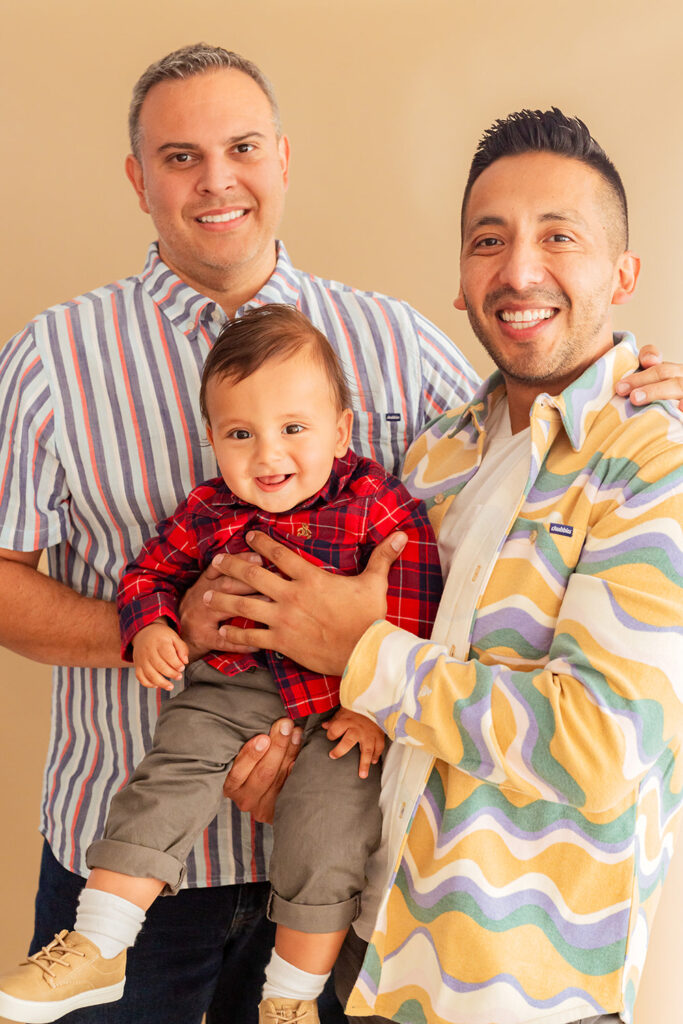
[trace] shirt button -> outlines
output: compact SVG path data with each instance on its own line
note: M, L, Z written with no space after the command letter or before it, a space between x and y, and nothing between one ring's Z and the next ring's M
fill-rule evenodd
M434 503L438 505L438 504L442 504L445 499L445 495L443 493L439 493L434 496Z
M219 308L215 308L211 315L211 318L215 324L222 323L224 316L222 312Z
M284 656L283 655L282 653L278 652L273 652L274 656L277 660L282 660Z

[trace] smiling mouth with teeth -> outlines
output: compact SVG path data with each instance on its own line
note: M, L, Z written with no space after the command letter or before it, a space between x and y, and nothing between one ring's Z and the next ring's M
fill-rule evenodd
M196 218L200 223L224 223L238 219L246 214L247 210L241 209L243 210L235 210L224 214L216 215L208 215L200 216Z
M282 474L258 477L256 479L259 485L263 487L278 486L287 482L291 478L293 474Z
M497 313L498 318L503 322L514 325L521 324L525 326L552 318L558 311L554 308L540 308L536 309L514 310L502 310Z

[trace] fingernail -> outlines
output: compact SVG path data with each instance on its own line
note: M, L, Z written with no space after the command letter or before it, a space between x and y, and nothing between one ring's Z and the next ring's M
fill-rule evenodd
M215 567L219 567L222 563L223 559L223 554L216 554L212 559L212 563Z
M646 398L645 392L641 389L637 389L630 395L632 402L644 402Z
M295 745L300 745L302 741L302 733L299 731L295 731L292 736L292 743Z
M616 385L616 389L617 393L621 395L625 395L629 393L630 389L630 385L624 381L619 381Z
M392 537L391 541L391 545L394 550L398 552L402 550L405 545L407 539L404 535Z
M259 554L253 553L246 559L251 563L258 564L262 564L262 560Z
M286 736L292 735L293 728L293 724L290 720L286 720L281 724L280 729L281 735Z
M257 752L263 752L267 748L268 744L268 739L265 737L259 737L255 743L255 748Z
M214 593L212 590L207 590L203 595L203 602L206 604L210 604Z

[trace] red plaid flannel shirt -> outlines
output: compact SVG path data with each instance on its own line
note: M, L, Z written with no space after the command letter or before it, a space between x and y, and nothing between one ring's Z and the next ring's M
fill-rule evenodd
M126 568L118 592L123 658L132 660L132 637L143 627L164 615L179 629L178 602L183 592L191 586L217 553L249 550L244 538L249 529L259 530L298 552L309 561L346 576L362 572L376 544L397 528L408 534L408 543L389 573L387 620L423 638L429 638L442 590L442 576L435 539L423 504L410 496L404 486L376 463L349 452L345 458L335 460L329 480L318 493L287 512L272 514L244 503L231 493L220 477L197 486L171 517L158 525L158 533ZM236 655L213 651L205 657L207 663L229 676L256 666L269 668L278 683L287 713L294 719L334 708L339 702L339 678L314 673L273 651Z

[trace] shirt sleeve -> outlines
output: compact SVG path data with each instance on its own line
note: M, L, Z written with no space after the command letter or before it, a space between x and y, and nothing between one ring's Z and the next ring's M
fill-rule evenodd
M448 410L460 407L470 401L481 382L475 370L450 338L432 323L411 307L408 306L418 340L421 366L423 393L424 422L417 425L420 430L430 421Z
M137 557L126 567L120 582L117 596L122 644L122 659L132 661L132 640L137 632L160 617L167 617L178 631L180 627L178 604L181 596L196 580L202 572L201 556L190 519L184 515L187 502L183 502L172 516L158 525L157 534L146 543Z
M531 797L571 804L590 814L617 806L652 767L670 777L683 739L683 561L680 538L683 515L683 474L679 443L645 461L616 504L611 495L594 497L598 513L564 593L545 663L526 670L513 645L507 664L455 659L445 646L424 641L386 622L375 623L355 647L340 692L345 706L373 717L392 739L421 748L474 777ZM507 636L514 635L514 621L509 618Z
M407 534L408 540L401 554L389 570L386 619L390 622L423 638L429 637L436 615L443 585L442 574L436 541L424 503L413 498L399 481L391 479L371 503L368 535L372 549L383 539L398 529Z
M0 353L0 421L3 425L0 434L0 547L18 551L35 551L55 545L67 537L70 531L69 494L65 470L59 458L55 442L55 419L52 394L46 372L36 344L34 324L30 324L25 331L11 339Z

